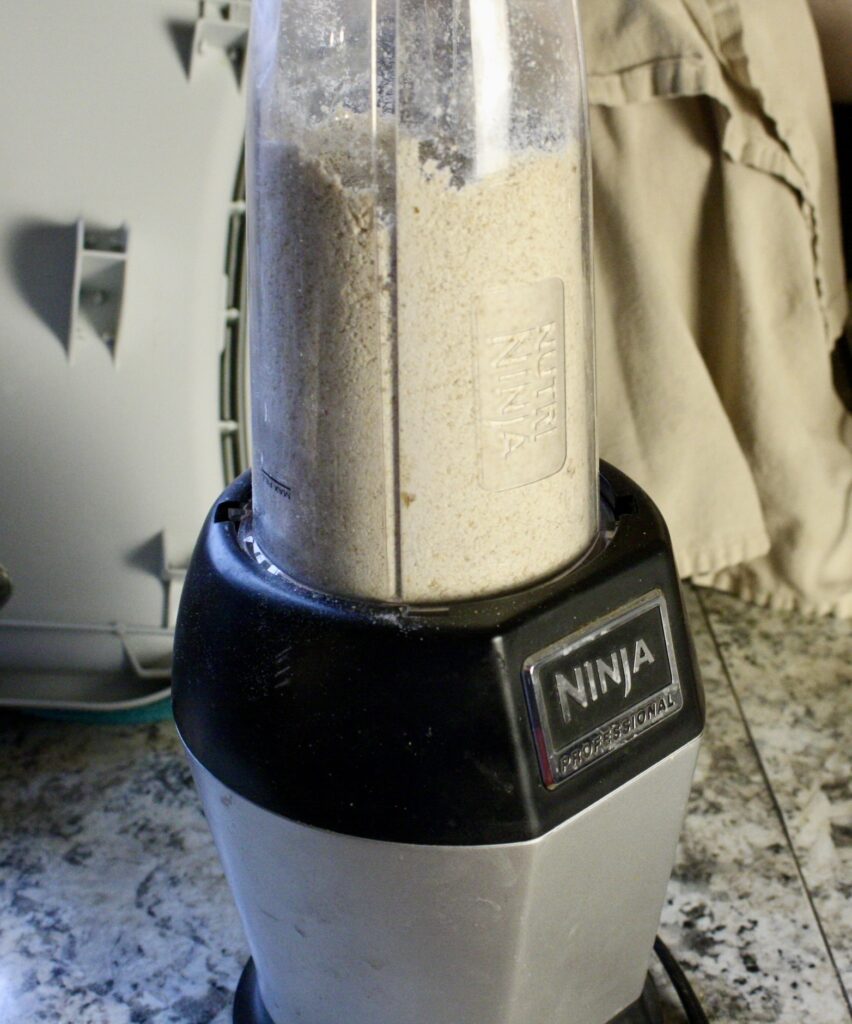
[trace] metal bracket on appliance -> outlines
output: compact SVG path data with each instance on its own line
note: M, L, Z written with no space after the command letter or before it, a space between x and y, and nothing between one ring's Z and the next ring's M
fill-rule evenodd
M114 360L116 355L125 285L128 232L126 225L111 229L93 226L78 218L75 226L76 234L73 290L67 350L70 358L73 354L75 342L87 327L106 345Z
M173 631L162 627L135 627L122 624L55 622L10 619L4 616L0 621L0 706L65 709L88 711L115 711L142 707L167 697L171 668ZM132 676L122 669L122 653L132 669Z
M248 370L247 278L246 271L246 203L244 153L240 163L233 199L229 205L229 221L223 303L224 311L224 326L223 347L221 355L220 428L226 479L234 479L249 465L250 436L249 415Z
M248 1L220 3L206 1L201 3L200 15L194 25L190 52L188 72L191 80L206 57L216 53L225 55L233 68L237 83L241 85L248 39L250 5Z
M135 676L142 680L170 680L172 667L172 632L164 630L159 632L128 629L118 624L116 632ZM162 696L168 695L165 691Z
M7 602L11 595L12 591L12 584L11 577L7 570L0 564L0 609Z

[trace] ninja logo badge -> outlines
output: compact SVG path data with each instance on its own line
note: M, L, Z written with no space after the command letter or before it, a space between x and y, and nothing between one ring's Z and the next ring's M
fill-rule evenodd
M576 772L606 756L673 716L682 706L681 692L664 594L654 591L616 610L527 659L524 665L524 685L543 781L548 788L559 784Z
M558 671L553 675L563 718L566 724L572 721L572 703L586 709L609 691L609 685L623 687L622 699L626 699L631 691L634 679L641 671L643 666L653 664L656 660L648 644L641 636L634 643L632 649L623 646L612 651L606 656L584 661L578 665L567 667L565 672Z

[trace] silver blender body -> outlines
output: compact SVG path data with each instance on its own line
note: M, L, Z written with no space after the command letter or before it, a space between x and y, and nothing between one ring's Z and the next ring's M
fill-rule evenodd
M264 1004L275 1024L303 1020L319 1024L529 1024L532 1020L569 1024L605 1024L637 1000L642 990L686 805L699 742L697 738L546 835L527 842L469 846L445 846L373 841L308 827L265 810L237 795L196 761L192 770L238 906L258 974Z

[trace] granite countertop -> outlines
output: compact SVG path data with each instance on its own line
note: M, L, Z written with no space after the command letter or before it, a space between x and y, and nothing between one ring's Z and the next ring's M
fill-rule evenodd
M688 972L714 1024L750 1022L837 1024L852 1019L852 803L849 775L852 631L848 623L769 612L709 591L688 592L689 608L707 694L708 726L660 931ZM0 1024L47 1021L80 1024L227 1024L234 986L248 953L172 723L130 727L71 725L8 713L0 719ZM682 1020L670 989L664 989L668 1021Z

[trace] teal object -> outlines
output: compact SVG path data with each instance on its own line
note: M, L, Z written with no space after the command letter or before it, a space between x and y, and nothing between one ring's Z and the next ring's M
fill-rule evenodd
M27 709L29 713L41 718L90 725L126 725L155 723L172 718L172 705L171 698L167 697L153 703L134 708L102 712L94 711L54 709L37 710Z

